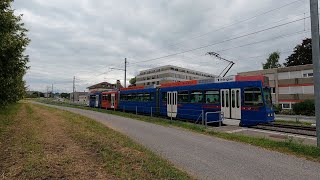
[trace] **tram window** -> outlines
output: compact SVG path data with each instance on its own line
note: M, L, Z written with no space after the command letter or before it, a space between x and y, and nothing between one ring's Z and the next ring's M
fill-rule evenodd
M137 93L137 97L136 101L142 101L140 102L144 101L144 94L143 93L139 93L138 95Z
M222 107L225 107L225 94L223 90L222 93Z
M225 95L226 97L226 107L229 107L229 91L226 91Z
M179 91L178 94L178 102L181 103L185 102L189 102L189 95L188 91Z
M127 101L128 99L128 98L127 94L120 94L120 100L123 101Z
M147 101L146 102L150 101L150 94L149 93L145 93L143 97L143 101Z
M90 100L95 100L96 98L96 96L95 95L91 95L90 98Z
M240 96L240 90L236 90L236 94L237 104L237 108L240 108L240 102L241 104L240 99L241 99Z
M192 91L190 95L191 103L202 103L203 101L203 92L201 91Z
M167 102L167 92L162 92L162 101Z
M149 101L154 101L154 94L156 93L150 93L150 97Z
M261 93L261 89L257 87L253 87L249 88L245 88L244 91L244 104L246 105L255 106L259 106L263 105L262 95Z
M127 101L132 101L132 95L130 94L125 95L127 96Z
M131 101L138 101L138 98L137 94L133 93L131 95Z
M107 94L109 95L106 95L106 99L104 100L111 101L111 94Z
M232 96L231 94L232 98L231 97L232 104L232 108L235 108L235 92L233 89L231 92Z
M208 90L210 91L205 91L205 99L207 104L214 103L212 104L218 103L220 102L220 98L219 91L213 90Z

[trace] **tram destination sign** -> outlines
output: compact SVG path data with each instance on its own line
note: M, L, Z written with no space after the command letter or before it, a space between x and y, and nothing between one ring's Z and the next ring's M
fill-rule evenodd
M231 76L227 77L218 77L210 79L206 79L198 80L198 84L205 84L216 83L231 82L236 81L236 80L235 76Z

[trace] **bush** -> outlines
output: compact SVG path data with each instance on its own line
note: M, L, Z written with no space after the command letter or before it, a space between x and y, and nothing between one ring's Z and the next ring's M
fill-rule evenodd
M277 114L281 112L282 110L282 106L279 104L274 104L273 107L275 113Z
M294 111L291 109L284 109L282 110L281 110L280 114L287 115L295 115Z
M306 100L304 101L299 103L293 104L292 108L295 114L300 115L298 114L305 115L311 116L315 114L315 107L314 100Z

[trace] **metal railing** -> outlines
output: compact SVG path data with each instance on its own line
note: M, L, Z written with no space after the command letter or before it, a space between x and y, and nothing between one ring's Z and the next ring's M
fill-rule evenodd
M224 117L224 113L220 111L215 111L217 112L206 112L205 115L205 126L206 128L208 123L214 123L218 121L212 121L208 122L208 114L219 114L219 118L218 123L219 121L219 126L220 128L222 121L223 123Z

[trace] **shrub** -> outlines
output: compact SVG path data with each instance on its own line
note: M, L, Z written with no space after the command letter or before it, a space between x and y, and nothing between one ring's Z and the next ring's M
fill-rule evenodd
M315 107L314 100L306 100L304 101L299 103L293 104L292 108L295 114L307 115L310 116L315 114Z
M294 111L291 109L284 109L282 110L281 110L280 114L289 115L295 115Z
M282 106L279 104L274 104L273 107L275 113L277 114L281 112L282 110Z

